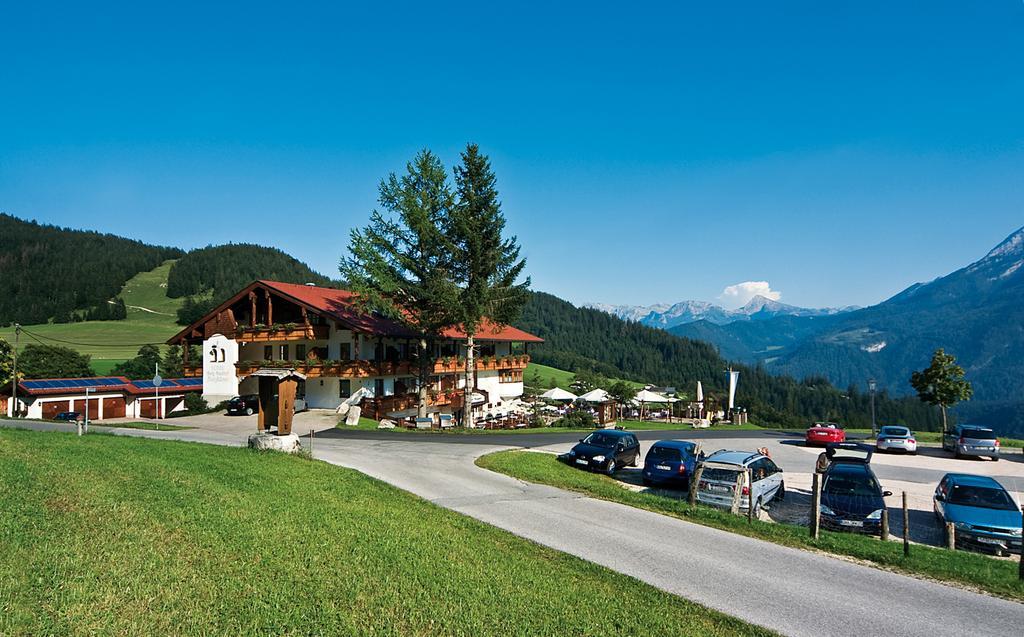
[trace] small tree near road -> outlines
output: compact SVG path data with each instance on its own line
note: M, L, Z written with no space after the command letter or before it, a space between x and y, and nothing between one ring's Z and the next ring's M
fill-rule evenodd
M954 356L946 353L940 348L934 353L929 367L921 371L912 372L910 382L923 402L941 407L943 433L947 433L947 409L960 401L969 400L973 394L973 389L969 381L965 380L963 368L958 365Z
M617 381L608 388L608 392L610 396L619 406L619 414L621 418L623 406L630 403L635 397L638 391L637 387L623 381Z

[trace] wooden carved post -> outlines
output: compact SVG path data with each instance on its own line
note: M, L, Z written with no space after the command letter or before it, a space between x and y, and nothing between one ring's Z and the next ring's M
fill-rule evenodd
M695 470L695 472L690 482L688 496L688 501L691 506L695 505L697 501L697 495L704 468L702 464L698 464Z
M267 304L267 323L268 327L273 324L272 301L272 297L269 291L265 291L266 298Z
M254 328L256 323L257 310L256 295L254 291L250 291L248 296L251 304L250 325L251 328Z
M813 475L812 489L813 493L812 498L812 504L810 524L810 534L813 539L818 539L820 534L820 511L821 489L821 474L815 472Z
M738 514L742 495L742 485L744 473L742 472L737 472L733 493L733 498L731 508L731 514Z

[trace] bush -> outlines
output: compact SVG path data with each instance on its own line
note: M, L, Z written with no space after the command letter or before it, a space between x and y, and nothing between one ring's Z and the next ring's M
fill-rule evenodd
M582 412L573 412L556 421L551 425L556 427L577 428L593 428L595 425L595 421L592 415Z
M202 395L197 393L190 393L185 395L184 403L187 410L190 415L208 413L212 411L209 405Z

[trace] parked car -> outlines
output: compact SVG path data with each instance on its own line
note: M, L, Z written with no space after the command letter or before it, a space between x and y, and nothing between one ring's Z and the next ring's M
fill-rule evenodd
M579 468L585 468L591 470L602 471L610 475L619 468L626 465L637 466L640 455L640 449L638 439L633 433L619 430L597 430L582 439L562 458L567 462Z
M77 423L83 419L81 412L67 411L65 412L61 412L55 415L53 421Z
M252 415L258 411L259 407L259 399L258 395L253 394L236 396L228 401L227 410L227 414L240 415Z
M881 534L881 518L886 506L884 498L893 494L889 491L882 491L877 478L870 467L870 460L873 452L870 446L847 444L829 446L830 463L823 476L820 507L821 525L825 528L842 531L852 531L873 534Z
M999 455L1000 442L992 430L984 427L967 425L958 425L947 431L943 438L943 449L952 452L956 458L961 458L966 456L985 457L998 461Z
M835 423L815 423L812 427L808 428L805 435L805 446L812 446L818 445L823 446L832 443L838 443L845 442L846 435L844 429L839 425Z
M643 485L648 486L660 485L681 487L688 490L696 465L699 460L697 453L697 446L694 442L671 440L663 440L655 443L648 451L645 457L643 472Z
M936 517L943 523L952 522L955 528L954 534L956 546L994 552L1000 554L1009 552L1020 553L1022 544L1022 514L1019 505L1001 484L991 477L967 474L952 473L945 475L939 483L933 497L933 505Z
M759 453L740 451L720 450L710 455L701 463L703 467L700 481L697 487L697 498L699 502L722 507L732 507L737 481L737 474L741 474L740 481L741 492L740 505L741 510L747 510L752 487L755 515L766 505L774 499L782 500L786 496L782 470L768 457ZM751 474L748 479L748 468Z
M876 440L876 449L879 451L901 451L912 454L917 454L917 443L913 433L907 427L899 426L882 426Z

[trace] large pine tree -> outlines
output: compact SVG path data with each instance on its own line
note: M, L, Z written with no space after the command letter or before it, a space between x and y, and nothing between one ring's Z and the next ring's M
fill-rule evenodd
M469 144L461 156L462 164L455 168L456 197L449 232L457 253L455 274L459 290L458 302L453 309L457 324L461 324L467 336L464 426L473 427L471 394L475 388L474 341L484 317L500 325L511 323L518 318L527 298L530 280L518 281L525 267L525 259L520 258L520 249L515 236L506 239L503 235L506 221L501 209L495 177L487 157L479 152L477 144Z

